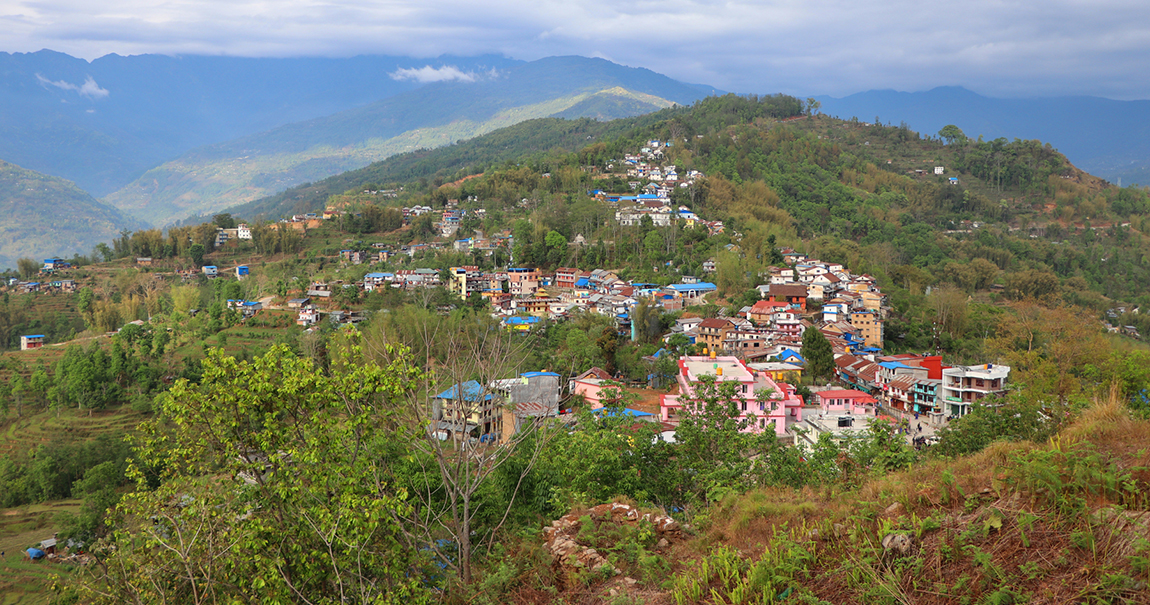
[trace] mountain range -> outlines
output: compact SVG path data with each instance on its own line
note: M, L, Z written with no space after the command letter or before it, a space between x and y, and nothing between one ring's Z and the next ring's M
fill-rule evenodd
M283 126L227 142L201 147L152 169L126 187L105 197L106 202L160 226L193 215L209 215L226 207L271 195L290 187L362 167L401 152L442 146L527 120L551 116L607 120L646 113L677 104L689 104L718 90L678 82L649 70L625 67L600 59L577 57L550 57L470 78L438 82L335 114Z

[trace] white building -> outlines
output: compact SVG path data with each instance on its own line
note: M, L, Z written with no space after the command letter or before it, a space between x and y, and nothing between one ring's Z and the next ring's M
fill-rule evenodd
M1007 379L1010 372L1010 366L990 364L969 366L959 366L943 369L941 389L938 395L938 402L950 416L960 417L969 413L972 403L989 395L1005 393Z

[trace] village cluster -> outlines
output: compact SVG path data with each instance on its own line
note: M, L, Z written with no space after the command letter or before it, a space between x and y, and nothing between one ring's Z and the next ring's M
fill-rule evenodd
M627 410L636 418L662 423L665 438L672 439L678 420L705 378L737 383L740 414L749 431L773 431L797 444L811 446L823 432L840 441L860 433L879 413L934 426L968 413L975 400L1005 392L1010 368L993 364L947 367L939 355L883 355L883 327L890 307L871 276L852 273L840 263L825 262L786 248L779 250L785 264L760 273L759 300L735 313L706 318L690 312L690 307L705 304L718 287L696 276L682 276L679 283L664 285L625 280L609 269L511 267L487 272L474 265L455 266L443 271L422 267L366 273L361 283L315 282L302 289L307 294L287 301L286 306L297 313L296 324L309 328L326 318L342 325L367 319L365 313L331 309L323 303L349 288L370 293L380 288L415 289L443 287L463 301L481 298L509 332L525 332L587 312L609 316L621 337L639 340L639 327L631 322L640 303L656 312L684 311L662 340L688 343L697 354L677 358L676 393L662 396L658 411ZM465 384L439 395L436 420L444 434L466 434L477 439L505 439L528 417L559 415L567 396L577 396L599 409L618 378L597 368L567 379L553 372L532 372L491 385ZM647 216L655 227L678 222L716 234L724 229L720 221L705 221L685 207L674 208L669 198L675 187L687 187L703 174L660 163L668 143L651 140L636 154L624 156L628 176L644 180L630 182L631 193L587 192L617 210L615 216L620 226L636 226ZM490 255L496 249L512 250L514 242L510 231L487 236L477 231L472 237L392 247L378 243L367 249L343 249L338 256L345 265L388 263L396 254L415 259L419 253L444 249ZM839 386L814 387L807 402L796 387L807 368L802 353L803 334L811 329L820 331L831 345ZM484 209L460 209L458 200L449 200L441 211L420 205L402 209L404 222L432 213L437 219L433 224L443 238L455 237L468 212L481 219ZM338 209L281 220L277 227L306 231L341 215ZM253 238L251 229L242 223L234 229L218 229L217 245ZM228 306L248 318L264 308L261 302L229 299ZM218 278L226 272L211 264L181 276ZM51 275L68 265L60 259L46 259L42 274ZM492 390L498 395L466 406L449 405ZM43 336L25 336L24 348L42 347ZM47 287L75 290L72 280L56 280ZM249 274L247 265L225 270L244 280ZM26 292L42 287L40 282L12 284ZM703 274L717 271L714 258L701 264ZM137 265L150 266L151 259L139 258ZM655 363L666 349L647 360ZM470 410L463 417L451 410Z

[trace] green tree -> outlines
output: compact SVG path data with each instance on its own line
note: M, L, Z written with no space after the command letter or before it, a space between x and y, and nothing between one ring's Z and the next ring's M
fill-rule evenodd
M202 243L196 242L191 245L189 249L189 256L197 268L203 266L204 256L206 249Z
M26 280L30 279L39 273L40 265L30 258L22 257L17 260L17 269L21 277Z
M939 136L945 140L948 145L957 142L965 142L966 137L962 130L953 124L950 124L945 126L938 132Z
M832 377L834 367L833 349L824 334L816 328L810 327L805 330L802 337L801 354L806 361L806 367L808 375L815 380Z
M679 483L682 489L681 504L714 502L729 493L741 493L756 483L752 471L754 454L763 452L776 438L771 424L763 432L756 432L757 416L766 416L771 412L769 393L758 393L756 398L743 398L738 392L738 383L730 381L717 382L713 376L703 376L696 386L694 399L683 399L684 407L675 436L677 443L675 457ZM751 412L744 417L742 411Z
M398 542L398 523L413 513L404 493L386 481L387 444L411 438L395 421L394 402L419 376L407 366L366 363L357 343L341 353L328 374L279 344L251 362L242 362L211 349L203 362L203 381L196 386L181 378L159 401L159 418L145 426L135 448L138 461L128 468L138 488L124 497L117 510L124 518L102 551L104 572L81 587L91 603L303 602L308 603L423 603L431 600L419 551ZM158 475L159 487L151 487L147 470Z

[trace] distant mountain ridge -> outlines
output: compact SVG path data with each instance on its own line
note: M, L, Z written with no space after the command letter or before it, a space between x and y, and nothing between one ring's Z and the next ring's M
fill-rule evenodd
M129 56L108 55L90 62L46 49L35 53L0 53L0 157L32 170L66 178L100 197L124 186L148 169L197 147L225 141L286 124L323 116L376 101L423 85L419 78L470 77L477 73L508 68L522 62L499 56L420 58L380 56L365 56L342 59L305 58L293 59L147 55Z
M602 59L575 57L552 57L514 66L466 81L460 80L433 83L364 106L197 149L149 171L127 187L104 198L109 203L161 226L191 215L206 215L305 183L365 166L400 152L437 147L470 138L529 119L551 116L613 119L646 113L676 104L688 104L717 90L682 83L648 70L621 66Z
M7 219L0 224L0 267L14 268L19 257L30 257L36 260L55 256L70 257L75 254L88 254L97 243L110 243L123 230L133 230L145 227L144 223L96 200L69 181L35 172L0 160L0 211Z
M817 97L825 114L847 119L854 117L870 122L877 116L885 123L906 122L909 127L925 135L935 136L944 125L953 124L961 128L968 137L1036 139L1049 142L1080 168L1115 183L1121 178L1125 186L1133 183L1150 184L1150 103L1148 100L1120 101L1086 96L1019 99L1002 99L985 97L960 87L940 87L928 91L911 93L888 90L873 90L841 98Z

